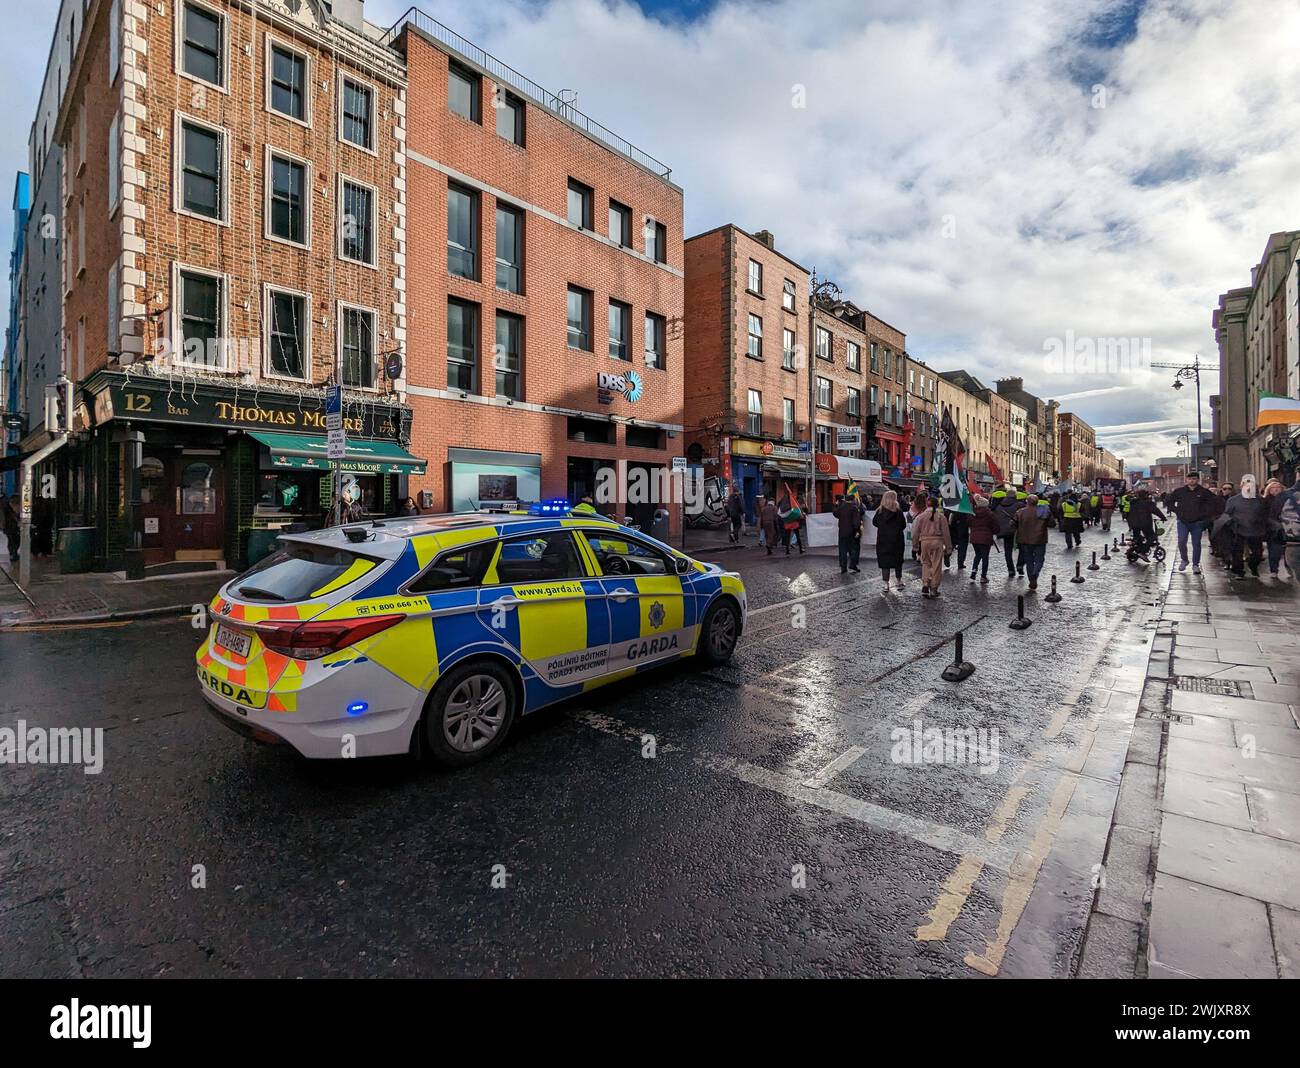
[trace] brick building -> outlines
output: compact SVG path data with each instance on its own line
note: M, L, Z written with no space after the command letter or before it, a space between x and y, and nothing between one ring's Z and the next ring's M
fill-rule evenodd
M429 507L454 511L594 493L597 509L651 529L657 506L665 503L670 458L683 452L683 197L665 167L420 12L409 14L394 42L406 60L410 81L406 155L409 238L410 362L407 387L415 413L413 452L430 462L424 478L411 481ZM674 530L680 513L669 507Z
M1061 412L1058 417L1060 431L1060 478L1083 484L1090 484L1098 477L1099 465L1099 453L1096 445L1094 429L1077 415L1067 412Z
M63 281L61 367L77 388L69 441L59 454L59 521L93 525L98 567L240 565L266 551L276 531L295 523L319 524L332 487L324 446L323 386L332 375L343 383L347 484L369 514L390 514L419 461L406 450L410 424L400 360L405 341L403 153L406 73L402 59L364 19L362 0L293 3L286 0L90 0L66 58L66 82L49 135L62 155Z
M934 463L941 413L938 403L938 375L924 362L907 354L907 373L906 394L910 428L910 472L923 477L929 475Z
M809 359L809 271L778 250L771 232L748 233L731 223L689 238L685 243L685 415L689 460L707 475L738 484L751 520L757 495L778 493L784 481L805 494L812 481L812 425L816 399L810 393L809 363L819 364L824 379L833 360ZM845 345L852 334L848 325L833 325L824 313L818 316Z
M1012 478L1011 457L1011 415L1010 404L1006 397L994 390L990 390L987 395L989 410L989 435L990 451L997 474L989 471L995 483L1008 481Z
M954 410L951 415L967 451L966 468L974 475L977 485L987 489L991 486L988 464L988 459L991 452L990 427L991 415L989 401L990 390L982 381L963 369L940 373L946 383L963 391L967 399L961 405L961 418ZM954 395L948 394L951 401L956 399Z

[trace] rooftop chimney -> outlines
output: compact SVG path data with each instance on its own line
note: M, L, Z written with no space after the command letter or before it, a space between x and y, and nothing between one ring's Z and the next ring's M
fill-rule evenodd
M761 230L752 235L755 239L767 246L770 249L775 250L775 239L773 234L767 230Z

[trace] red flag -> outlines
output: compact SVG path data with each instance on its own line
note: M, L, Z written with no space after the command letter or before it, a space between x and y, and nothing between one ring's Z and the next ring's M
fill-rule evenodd
M1003 481L1003 477L990 454L986 454L986 461L995 484L1000 485Z
M979 491L971 471L968 468L966 472L967 480L968 490L972 497L978 495Z

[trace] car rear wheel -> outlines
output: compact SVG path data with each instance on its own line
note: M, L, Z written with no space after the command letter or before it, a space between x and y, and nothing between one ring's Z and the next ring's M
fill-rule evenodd
M438 682L430 697L425 716L425 739L428 750L438 763L456 767L475 763L492 754L503 742L516 716L518 697L514 680L503 666L486 661L462 665L453 669Z
M734 601L725 598L715 603L707 612L701 631L698 653L705 663L711 666L725 663L731 659L740 635L741 626L739 610Z

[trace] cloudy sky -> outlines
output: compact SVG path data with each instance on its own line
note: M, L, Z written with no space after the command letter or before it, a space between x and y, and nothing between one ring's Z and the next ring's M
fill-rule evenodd
M1001 0L996 4L951 0L493 0L425 0L424 10L550 89L574 88L582 110L666 163L685 192L687 234L726 222L774 232L783 251L838 283L848 297L908 333L908 351L940 370L962 367L987 380L1020 373L1031 391L1056 398L1098 428L1100 441L1137 465L1180 451L1174 438L1197 424L1193 389L1171 390L1172 372L1132 368L1216 356L1209 318L1220 291L1246 283L1271 231L1300 227L1300 4L1234 0ZM58 0L22 0L0 45L5 106L0 118L5 174L25 166L27 134ZM404 0L366 0L367 18L388 25L410 5ZM1123 374L1092 364L1096 350L1117 355Z

